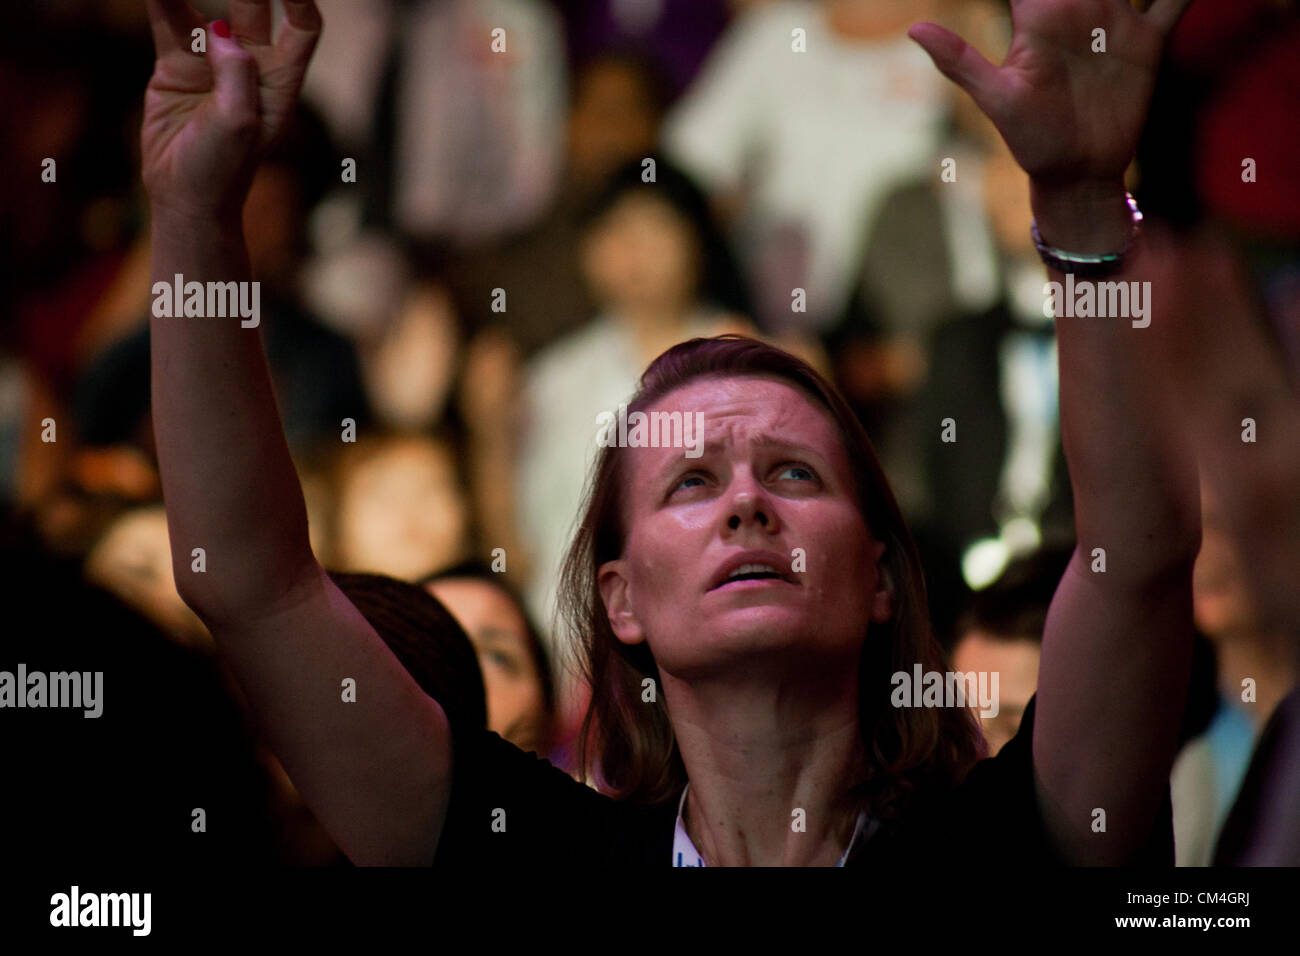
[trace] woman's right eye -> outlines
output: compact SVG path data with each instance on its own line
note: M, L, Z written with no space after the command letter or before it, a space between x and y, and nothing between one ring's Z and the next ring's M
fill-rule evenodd
M707 484L705 476L697 472L692 472L683 476L673 488L671 493L675 493L680 490L695 487L702 487Z

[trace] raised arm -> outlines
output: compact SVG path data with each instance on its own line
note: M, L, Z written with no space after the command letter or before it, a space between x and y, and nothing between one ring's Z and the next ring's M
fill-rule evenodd
M1077 863L1123 863L1144 845L1167 788L1188 686L1192 640L1191 574L1201 535L1195 458L1179 441L1156 377L1149 321L1161 321L1163 288L1138 285L1142 315L1129 298L1128 314L1117 318L1057 314L1062 434L1073 491L1078 546L1052 603L1044 637L1033 745L1039 799L1060 850ZM1030 180L1034 214L1044 243L1077 254L1120 252L1131 234L1123 181L1146 116L1164 39L1190 0L1159 0L1141 14L1123 0L1012 0L1013 38L1005 63L998 69L957 37L931 24L915 25L910 34L993 121ZM1091 282L1147 283L1140 240L1118 273ZM1052 269L1046 277L1066 293L1066 276Z
M381 639L324 573L310 549L304 500L282 430L256 320L241 317L179 316L156 304L151 319L153 418L178 591L213 632L278 757L312 809L345 853L357 864L428 864L433 858L445 811L450 775L450 735L443 710L420 690ZM209 25L182 0L148 0L158 60L146 93L142 134L143 173L152 208L153 282L246 283L250 278L240 214L259 157L290 115L322 23L312 0L284 0L285 18L273 45L269 0L231 0L231 26ZM202 30L207 52L193 52L193 30ZM355 680L355 702L344 701L343 681Z

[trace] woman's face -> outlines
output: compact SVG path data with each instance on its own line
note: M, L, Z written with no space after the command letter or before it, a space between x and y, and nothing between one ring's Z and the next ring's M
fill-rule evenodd
M630 448L617 450L625 459L623 516L627 535L623 557L602 565L598 581L615 634L626 643L648 642L659 667L682 681L764 661L786 676L809 662L822 672L828 656L854 667L868 624L889 619L892 603L877 566L885 545L874 541L857 506L849 462L834 420L798 388L771 377L733 377L697 381L672 392L648 411L702 412L703 455L692 460L679 448ZM728 575L739 565L767 565L767 576L727 582Z
M540 676L530 652L527 626L521 613L507 594L491 584L474 578L448 578L429 583L428 589L456 618L474 645L483 675L487 704L489 729L525 750L535 750L541 745L540 736L545 716L544 695Z

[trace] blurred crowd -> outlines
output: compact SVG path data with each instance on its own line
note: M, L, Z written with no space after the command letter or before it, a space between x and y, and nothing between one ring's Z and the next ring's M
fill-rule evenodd
M985 728L992 751L1009 739L1034 688L1046 608L1072 545L1070 489L1058 429L1054 327L1043 311L1043 270L1030 239L1028 184L991 126L903 33L916 20L942 22L999 63L1010 37L1007 3L987 0L317 0L326 24L292 128L259 168L243 218L253 277L263 285L261 333L286 435L301 477L317 558L363 592L382 574L412 589L382 593L377 609L424 589L457 618L479 667L488 726L566 767L585 698L552 617L556 578L596 447L596 416L626 400L650 359L685 338L737 330L781 344L832 376L865 424L922 550L934 619L958 669L1001 672L1002 710ZM208 634L176 594L150 418L148 207L138 175L140 101L154 61L143 0L49 0L16 14L0 41L0 137L8 146L0 202L6 295L0 298L0 502L12 520L5 546L39 552L70 594L109 592L132 610L120 618L219 671ZM1198 0L1176 32L1131 183L1149 222L1184 231L1213 224L1242 266L1239 306L1292 387L1300 365L1300 22L1294 2ZM1179 864L1209 864L1261 732L1297 680L1297 618L1263 606L1235 504L1206 482L1203 548L1194 579L1199 661L1173 786ZM250 729L252 805L267 811L273 858L295 864L340 861ZM387 640L419 645L413 616L376 626ZM220 693L239 712L238 690L213 676ZM941 420L956 419L957 441L939 441ZM70 628L96 626L88 616L59 618ZM1248 183L1241 174L1247 155L1260 172ZM220 3L193 4L216 18Z

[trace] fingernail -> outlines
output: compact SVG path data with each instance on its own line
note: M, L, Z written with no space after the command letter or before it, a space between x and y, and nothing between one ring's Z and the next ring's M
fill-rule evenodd
M228 24L223 20L218 19L212 23L212 31L218 36L225 38L230 38L231 34Z

